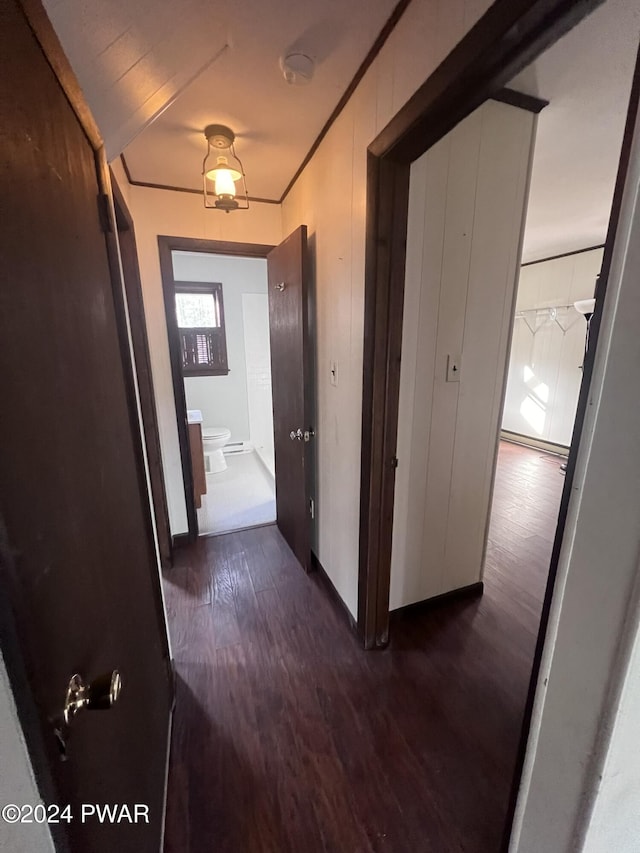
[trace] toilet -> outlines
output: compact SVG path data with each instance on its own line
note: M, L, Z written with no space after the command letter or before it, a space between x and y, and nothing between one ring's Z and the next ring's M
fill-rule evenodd
M228 442L231 436L231 432L228 428L222 427L202 427L202 433L203 447L205 459L205 469L207 473L218 473L227 469L227 464L223 452L223 448Z

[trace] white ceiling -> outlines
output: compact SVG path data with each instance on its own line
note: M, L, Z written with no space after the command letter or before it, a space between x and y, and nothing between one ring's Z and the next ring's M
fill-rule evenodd
M250 196L279 199L394 9L397 0L248 0L234 3L217 0L43 0L104 138L109 160L123 151L132 177L138 181L197 189L201 187L201 167L207 144L202 131L210 123L228 124L237 134L236 152L244 162ZM286 84L279 67L279 56L296 49L309 54L316 60L315 76L310 86L298 87ZM175 99L161 115L152 120L171 99Z
M608 0L605 4L558 42L510 83L510 88L546 99L550 102L539 117L524 244L523 260L527 261L601 244L605 239L640 32L640 3L636 0Z
M43 0L101 130L111 159L124 151L133 180L200 190L201 164L207 146L202 131L208 123L227 123L238 135L237 152L244 162L250 196L279 199L395 6L397 0L247 0L224 4L219 0ZM524 248L525 261L604 242L640 28L639 0L609 0L600 8L511 82L511 88L547 99L551 104L540 113ZM287 86L278 67L279 56L293 48L308 52L317 59L315 80L307 87Z

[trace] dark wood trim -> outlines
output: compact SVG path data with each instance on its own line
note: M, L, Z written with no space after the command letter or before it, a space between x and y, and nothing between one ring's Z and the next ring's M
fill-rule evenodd
M123 263L124 284L127 297L127 307L136 367L140 403L152 498L161 563L164 569L171 565L171 540L167 501L150 356L141 282L137 260L138 255L133 220L113 173L111 171L111 180L119 242L130 241L129 250L136 262Z
M531 112L538 115L545 107L549 105L549 101L533 96L505 87L491 96L493 100L504 103Z
M198 535L198 526L194 496L193 475L187 424L187 412L181 352L175 307L175 281L173 273L172 251L187 251L243 257L265 258L275 246L266 244L246 243L158 235L158 244L172 378L184 488L188 527L188 533L173 535L174 546L179 536L186 535L188 541L194 541Z
M194 238L161 236L157 239L170 243L171 251L185 251L245 257L266 258L269 253L275 246L267 244L225 241Z
M499 92L513 77L599 5L604 0L496 0L482 17L374 140L369 149L375 157L391 157L399 162L412 162L485 101Z
M183 362L182 373L184 377L211 376L224 376L229 375L226 327L224 301L223 286L222 282L191 282L181 280L174 283L174 293L190 293L199 292L218 296L221 326L213 330L207 327L202 329L178 327L179 334L198 333L210 334L213 338L217 336L221 337L220 356L221 364L215 367L211 366L197 366L185 367Z
M133 181L127 162L125 158L124 153L121 153L119 157L123 167L127 180L129 184L133 185Z
M443 593L427 599L407 605L392 611L390 615L392 620L398 619L417 614L419 615L425 612L446 604L460 600L477 598L483 595L484 589L484 583L480 581L469 585Z
M374 43L356 72L336 106L329 117L279 199L271 199L249 196L249 201L254 203L275 204L282 204L292 188L310 161L328 132L347 104L362 79L382 48L409 5L410 0L400 0L397 4L378 35ZM202 195L202 190L134 180L123 154L120 155L127 179L131 185L154 189Z
M128 313L119 250L117 242L117 228L115 204L108 166L103 148L95 152L96 170L100 191L108 201L107 209L108 229L105 234L105 238L119 341L131 432L135 454L137 478L141 504L144 508L145 532L152 565L157 573L156 543L144 456L144 438L139 417L135 381L134 359L129 338ZM153 585L154 601L164 656L169 659L168 630L166 622L160 576L156 573L156 581ZM119 531L112 531L116 536Z
M81 87L59 40L41 0L18 0L30 26L47 60L59 82L69 102L94 150L101 148L103 144L102 136L87 103Z
M153 189L176 192L198 195L203 197L203 189L198 189L141 181L136 180L132 178L129 167L123 153L120 156L127 179L130 185L135 186ZM280 204L282 200L248 196L249 202L267 204Z
M409 5L410 0L399 0L399 1L384 25L374 43L356 72L344 93L323 127L300 165L282 194L279 203L283 202L317 150L330 129L341 113L355 91L360 82L386 42Z
M188 533L184 533L180 534L177 534L172 537L172 543L174 548L179 548L184 547L190 544L191 538Z
M502 91L506 82L602 2L599 0L497 0L369 146L365 278L365 292L360 551L358 628L366 648L384 647L388 639L388 599L395 471L391 464L395 456L398 411L399 365L401 347L409 165L482 103Z
M173 248L170 238L158 236L158 244L164 303L175 405L186 509L189 541L194 541L199 533L194 495L194 477L192 467L188 432L186 399L182 371L182 361L175 305L175 282L173 274L172 254Z
M520 267L524 267L568 257L604 248L605 243L566 252L522 263Z
M357 626L356 621L330 578L326 572L315 552L311 550L311 571L315 573L321 584L328 594L331 600L342 615L344 615L352 632L357 636Z
M385 647L389 634L388 604L395 473L393 462L396 450L408 194L409 165L489 98L499 94L510 79L601 4L602 0L497 0L369 146L368 156L362 432L358 631L366 649ZM605 253L609 252L597 289L596 336L592 336L588 370L586 362L578 414L541 625L510 806L505 822L504 849L508 848L545 635L581 427L583 422L602 300L619 207L622 177L619 180ZM628 160L628 149L621 159L621 170ZM630 131L627 127L626 146L630 145ZM637 101L637 75L633 90Z
M552 602L574 479L581 436L589 403L589 397L604 303L609 280L617 230L620 217L633 140L636 129L640 104L640 48L637 56L622 144L600 275L597 280L595 293L596 305L590 325L587 351L585 355L582 380L566 470L565 479L558 520L533 662L529 689L524 713L520 740L503 840L503 851L507 852L524 764L543 652L546 640Z

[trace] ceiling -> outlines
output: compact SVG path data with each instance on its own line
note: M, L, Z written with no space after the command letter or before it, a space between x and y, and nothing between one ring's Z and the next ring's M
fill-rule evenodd
M227 123L237 134L237 152L244 162L250 196L279 200L396 5L397 0L248 0L226 4L213 0L43 0L104 138L110 160L123 151L133 181L199 190L201 186L201 164L207 145L202 131L208 123ZM511 88L551 101L539 118L523 259L531 260L604 242L640 28L640 6L636 0L609 0L511 82ZM280 55L298 49L316 58L316 74L310 86L288 86L277 65Z
M105 140L109 160L124 151L130 174L138 181L195 189L201 189L201 167L207 144L202 131L208 123L228 124L237 135L236 151L244 163L250 196L279 199L352 79L396 5L397 0L244 0L232 4L211 0L43 0ZM286 84L279 66L280 55L297 50L312 56L316 63L314 79L307 87Z
M515 90L544 98L551 103L540 113L535 149L523 254L523 261L536 259L601 244L605 239L640 32L640 4L635 0L609 0L508 84Z

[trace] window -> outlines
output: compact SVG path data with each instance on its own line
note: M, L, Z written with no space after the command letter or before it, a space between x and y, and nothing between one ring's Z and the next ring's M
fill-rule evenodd
M227 354L222 287L221 283L181 283L175 285L175 300L177 323L182 355L182 371L184 376L221 375L228 374Z

